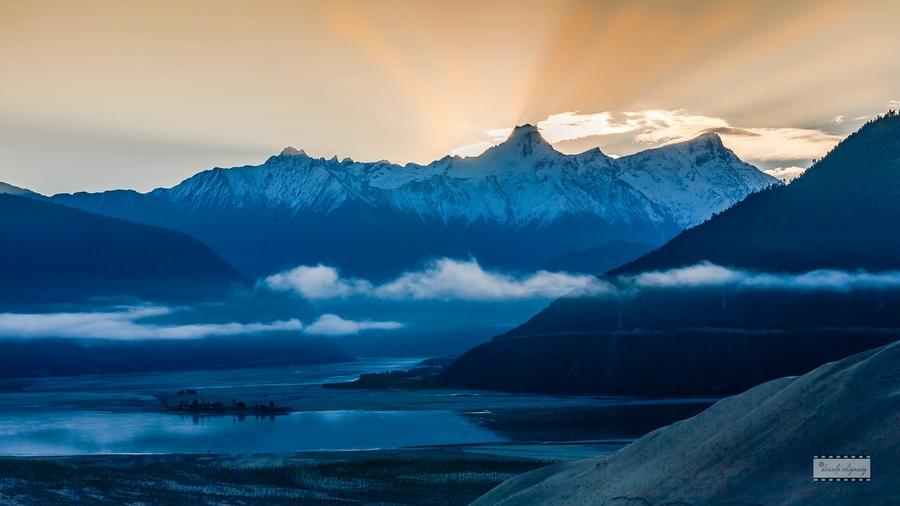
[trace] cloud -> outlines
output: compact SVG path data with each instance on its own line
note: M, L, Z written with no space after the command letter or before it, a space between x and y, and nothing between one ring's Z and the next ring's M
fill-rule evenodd
M737 271L709 263L702 263L692 266L664 271L654 271L642 273L633 278L631 282L639 288L648 287L672 288L679 287L692 287L729 284L739 281L742 277L741 271Z
M533 299L552 299L568 296L631 297L643 290L670 290L715 287L739 289L812 291L817 290L840 291L877 288L900 288L900 271L871 272L861 271L819 270L793 274L767 273L722 266L707 262L667 270L649 271L610 278L555 272L541 271L528 275L514 275L485 270L474 260L465 261L443 258L430 263L425 269L405 273L391 281L378 285L363 280L334 277L335 283L348 289L314 291L314 297L325 298L323 294L332 293L331 298L350 297L364 297L382 300L405 301L453 300L458 301L499 301ZM399 322L357 321L345 320L333 314L326 314L304 329L306 333L327 335L350 334L369 329L390 330L403 327ZM309 293L302 278L277 275L266 279L264 283L274 290L292 292L304 297ZM284 282L285 279L300 279L300 285L296 287Z
M630 132L636 127L628 121L623 122L615 120L611 112L604 112L592 114L581 114L576 111L556 114L549 116L544 120L538 123L543 135L549 143L554 143L586 137L612 135Z
M477 156L486 150L502 141L502 139L499 141L481 141L474 143L461 146L451 149L450 154L454 156L465 157Z
M365 330L395 330L403 327L403 324L393 321L372 321L368 320L358 321L344 319L337 315L333 314L324 314L305 329L305 333L315 335L325 335L329 336L348 335L354 335Z
M617 284L620 290L655 288L668 289L721 286L729 286L746 289L788 290L811 291L815 290L840 291L880 288L900 288L900 271L887 271L875 273L864 271L849 271L825 269L792 274L763 273L740 269L729 268L706 262L694 265L662 271L651 271L632 276L620 278Z
M125 340L148 339L194 339L215 336L226 336L288 330L298 330L302 328L301 321L294 319L264 323L216 323L163 325L140 322L140 320L173 312L170 308L154 306L121 308L111 311L52 313L0 313L0 337L16 337L20 338L39 337L85 338Z
M595 113L565 112L549 116L536 124L543 135L551 144L590 138L601 141L603 137L629 134L636 148L656 147L671 143L685 141L707 132L717 132L725 144L743 159L752 162L795 160L808 160L821 157L842 140L843 136L812 128L799 128L745 127L731 125L726 119L688 113L682 110L649 109L616 113L609 111ZM457 148L453 153L462 156L473 156L479 154L489 147L503 141L511 133L512 128L499 128L484 131L489 139ZM843 116L838 120L835 124L844 122Z
M406 273L395 280L376 288L375 293L378 297L390 299L406 299L425 300L430 299L495 300L541 298L556 298L574 291L581 293L595 293L604 290L601 280L592 275L575 275L558 272L539 271L529 276L519 277L484 270L475 260L461 261L444 258L434 262L423 271Z
M268 287L276 291L294 291L308 299L327 299L345 297L371 290L371 284L358 280L343 280L336 269L319 264L315 266L300 266L290 270L267 277L265 281Z
M408 272L389 282L376 286L366 280L342 279L334 268L320 266L316 268L329 270L329 277L337 288L332 290L325 287L310 291L307 277L294 275L298 271L306 274L310 268L303 266L267 278L263 281L270 288L277 291L290 291L307 298L334 298L352 296L361 296L392 300L466 300L479 301L525 299L552 299L572 293L583 294L597 294L609 289L608 285L595 276L543 271L523 276L518 276L485 270L474 260L465 261L442 258L432 262L424 270Z
M777 167L769 169L762 169L763 172L783 181L789 182L803 174L807 169L803 167L795 166L788 166L786 167Z
M348 320L334 314L323 314L312 324L305 327L299 319L292 319L261 323L206 323L165 325L149 323L141 320L172 313L174 309L158 306L142 306L138 307L120 307L105 311L52 313L0 313L0 337L23 338L42 338L46 337L119 340L184 339L196 339L217 336L235 336L277 331L293 331L311 335L327 335L332 336L354 334L367 330L395 330L403 327L402 323L392 321Z
M665 144L684 141L710 131L725 131L731 126L723 119L698 115L692 115L679 110L644 110L646 111L627 112L623 113L626 123L632 126L635 133L634 138L637 142L655 146Z
M807 160L822 157L844 138L840 135L832 134L820 130L793 128L752 128L745 131L755 134L751 136L726 134L722 135L723 142L741 158L751 162L766 161L795 160Z
M743 281L744 286L756 288L793 289L804 290L835 290L842 291L858 289L887 288L900 287L900 272L892 271L873 273L862 271L851 272L834 270L818 270L796 275L753 274Z

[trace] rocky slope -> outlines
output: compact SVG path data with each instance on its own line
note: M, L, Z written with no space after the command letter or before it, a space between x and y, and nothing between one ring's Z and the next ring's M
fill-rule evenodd
M900 413L900 342L824 365L803 376L774 380L719 402L693 418L657 430L610 456L551 466L510 479L474 503L478 505L651 505L674 504L703 505L896 504L900 496L900 464L896 459L900 446L897 424ZM873 480L869 482L812 482L812 456L823 455L870 455Z

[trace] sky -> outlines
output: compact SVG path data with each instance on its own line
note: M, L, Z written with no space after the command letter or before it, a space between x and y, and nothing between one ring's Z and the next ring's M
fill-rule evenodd
M499 141L515 124L536 123L561 152L576 152L596 146L618 156L715 130L739 156L776 175L792 176L873 115L900 105L900 1L545 1L273 1L33 1L1 0L0 13L0 181L46 193L171 186L202 169L260 163L289 144L315 156L425 163L449 153L472 155Z

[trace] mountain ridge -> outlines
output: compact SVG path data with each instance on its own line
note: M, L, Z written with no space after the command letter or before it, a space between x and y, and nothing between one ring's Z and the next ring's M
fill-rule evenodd
M237 205L247 204L251 197L262 194L271 202L301 211L311 209L331 210L348 199L356 199L371 204L387 204L425 214L431 209L444 221L459 217L472 221L482 218L522 225L548 217L555 218L561 206L549 207L532 198L522 209L513 209L514 203L506 202L507 208L479 207L471 195L465 203L475 208L470 214L442 204L441 197L448 197L446 201L459 203L460 192L446 193L448 180L476 185L474 193L491 200L484 192L499 184L521 188L527 183L544 182L557 183L556 189L571 203L582 204L568 208L568 212L597 210L597 203L585 202L577 188L560 187L565 185L580 186L568 180L557 181L567 176L616 178L625 173L635 182L648 152L667 154L693 146L704 146L725 155L722 161L743 169L751 169L749 177L757 179L741 192L752 192L771 184L778 184L777 180L742 162L720 143L706 143L708 135L680 143L644 151L614 160L595 148L572 156L560 153L544 140L533 126L525 125L516 128L506 142L493 146L477 157L448 156L425 165L411 163L399 165L388 162L357 162L347 158L342 160L311 157L302 150L288 147L261 165L211 169L194 175L171 188L154 190L148 193L172 192L178 200L188 205L202 192L215 201L232 198ZM646 211L652 221L660 222L667 218L664 206L646 195L654 193L646 184L632 198L653 209ZM413 194L420 197L429 191L440 197L425 201L427 206L413 201ZM708 218L704 209L700 215L680 220L686 222ZM301 185L309 185L318 192L313 195L305 194ZM553 194L547 194L541 201L559 203ZM542 212L529 214L535 203ZM91 193L58 194L55 198ZM505 177L513 179L502 182L491 178ZM665 164L657 164L656 168L672 168ZM268 171L262 176L253 173L260 170ZM533 176L525 181L511 178ZM402 190L399 195L388 195L395 190ZM693 153L681 152L679 156L686 157ZM630 180L624 187L635 187ZM285 176L296 176L293 181ZM547 158L557 158L549 163Z
M900 116L889 114L863 126L792 184L760 191L698 226L686 230L661 247L608 273L605 279L614 284L648 274L685 283L644 285L622 296L570 297L558 299L522 325L462 355L444 373L447 384L472 388L567 391L631 395L698 395L734 393L775 377L803 373L824 362L894 341L900 332L900 287L889 281L851 284L840 279L900 270L900 239L884 225L900 222ZM752 272L774 281L789 274L831 277L831 283L805 285L795 282L772 286L703 281L693 269L711 267L727 273Z
M180 231L204 241L247 275L261 276L298 265L322 263L336 266L355 276L391 276L438 256L475 257L494 268L532 270L569 251L582 250L615 240L660 244L688 225L778 181L741 161L722 145L700 138L644 155L612 159L596 149L572 156L557 152L532 125L516 127L507 140L476 157L463 158L447 156L426 165L313 158L294 148L287 148L261 165L211 169L192 176L173 187L141 193L127 191L54 195L51 200L89 211ZM264 243L273 251L255 256L256 244Z
M43 196L39 194L28 189L23 188L16 186L0 181L0 194L5 194L12 195L29 197L34 198L42 198Z
M0 249L0 275L4 280L0 295L0 302L71 301L87 297L126 295L160 300L174 300L226 293L234 286L250 283L204 244L179 232L89 213L44 200L15 195L0 194L0 234L4 239L4 247Z
M900 267L896 259L900 251L900 242L884 231L883 224L900 221L900 212L895 204L900 198L900 115L889 113L867 123L836 146L825 156L789 185L777 187L751 195L727 211L677 236L664 246L615 270L612 274L618 274L676 267L705 260L722 265L781 272L800 272L813 269L884 270ZM871 220L872 216L881 216L881 221Z

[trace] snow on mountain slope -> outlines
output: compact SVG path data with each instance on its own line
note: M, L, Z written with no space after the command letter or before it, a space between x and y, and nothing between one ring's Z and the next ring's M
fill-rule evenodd
M896 457L900 448L897 421L900 415L900 343L895 343L824 365L802 376L784 378L765 383L736 396L723 399L696 416L655 431L609 456L550 466L508 480L478 500L474 505L639 505L686 504L700 505L803 504L896 504L900 494L900 466ZM870 455L873 480L866 482L825 483L812 481L812 458L817 455Z
M779 184L775 179L741 160L723 145L719 135L708 133L689 141L640 152L617 160L621 168L618 177L655 202L664 202L680 226L686 228L704 221L713 214L729 207L749 194L773 184Z
M171 188L143 194L131 191L54 195L51 200L91 212L173 229L202 240L248 276L264 276L300 265L327 264L359 277L388 279L436 257L476 258L490 268L526 271L537 269L561 255L617 240L660 245L681 231L775 180L746 165L721 146L702 138L675 148L650 152L646 162L624 164L594 149L574 156L559 153L531 125L517 127L506 141L473 158L446 157L425 165L314 158L291 147L260 165L203 171Z
M303 151L288 148L262 165L205 171L170 189L154 190L155 194L164 194L183 207L239 207L260 205L288 209L296 213L308 211L329 212L350 201L391 208L446 221L460 219L470 222L484 220L514 226L549 223L565 215L592 214L614 224L676 222L682 229L700 222L756 191L778 181L745 163L725 148L714 133L694 140L614 160L595 149L578 155L562 155L541 137L535 126L518 126L507 141L474 158L446 157L427 165L408 164L403 167L385 162L369 163L308 157Z

